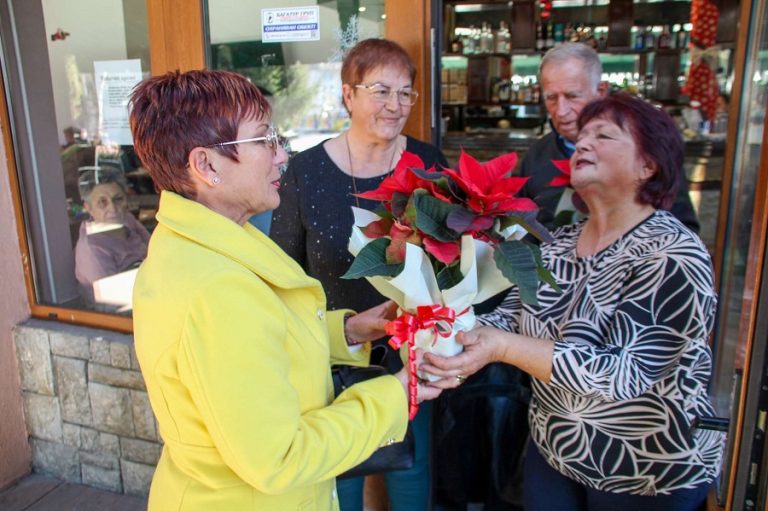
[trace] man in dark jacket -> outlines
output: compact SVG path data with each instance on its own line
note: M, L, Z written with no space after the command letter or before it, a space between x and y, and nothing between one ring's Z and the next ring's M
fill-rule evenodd
M549 183L562 173L552 164L552 160L568 160L573 153L578 132L577 119L584 106L608 93L608 83L601 82L602 66L596 51L583 43L566 43L548 51L542 59L539 69L539 76L544 104L549 115L552 131L532 144L521 163L521 175L530 178L520 194L536 201L540 208L538 220L550 229L563 222L555 222L556 211L565 187L551 187ZM699 223L689 197L687 183L684 179L671 211L682 223L695 232L699 233Z

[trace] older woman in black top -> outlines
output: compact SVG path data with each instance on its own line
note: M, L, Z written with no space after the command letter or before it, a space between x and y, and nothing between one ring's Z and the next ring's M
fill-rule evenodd
M284 250L301 264L307 273L321 281L327 294L329 308L354 306L358 310L380 303L384 298L364 280L340 280L352 261L347 245L353 222L352 206L373 210L379 203L357 198L354 194L375 189L394 168L405 150L419 155L427 167L447 163L437 148L400 133L418 96L413 87L415 67L407 53L396 43L383 39L369 39L360 42L346 54L341 71L343 103L350 116L349 129L340 135L294 156L290 162L281 191L281 205L274 213L270 235ZM413 423L417 447L415 464L411 470L388 473L386 479L392 511L424 511L428 505L428 439L429 405L423 407ZM362 511L362 480L345 480L338 483L341 511ZM388 356L388 364L401 364L398 356ZM380 342L380 349L386 349L385 344Z
M514 289L497 311L479 319L490 326L480 327L464 336L465 352L449 360L427 355L429 363L421 369L443 376L468 375L493 360L513 364L532 375L533 391L529 415L532 442L526 455L524 494L526 510L699 510L720 467L722 435L693 428L695 418L714 414L707 394L712 358L708 343L717 303L710 258L700 239L664 209L677 193L684 154L681 136L668 114L635 97L619 93L586 106L579 118L579 133L571 165L571 182L589 207L588 219L554 232L555 241L541 246L543 261L555 277L563 292L540 286L537 305L522 305Z

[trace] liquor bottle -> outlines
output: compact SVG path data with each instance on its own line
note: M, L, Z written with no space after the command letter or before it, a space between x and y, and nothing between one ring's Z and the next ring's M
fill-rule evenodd
M684 26L681 23L679 31L676 34L676 43L675 45L677 48L684 49L688 47L689 39L689 35Z
M634 45L634 49L637 50L643 50L645 47L645 33L638 28L635 37Z
M451 52L454 53L459 54L463 53L463 41L461 36L455 32L454 37L451 41Z
M545 43L543 31L544 30L544 26L543 22L538 22L536 25L536 50L540 51L544 50L544 45Z
M521 84L518 89L517 99L517 103L520 104L524 104L525 102L526 87L525 84Z
M653 73L646 73L644 84L644 91L643 96L646 98L653 98L654 93L655 89L655 81Z
M554 27L551 22L547 22L546 27L546 38L545 47L548 49L554 47Z
M650 26L646 28L644 35L644 47L648 49L653 49L656 45L655 46L656 38Z
M586 25L583 32L583 37L584 42L595 50L597 50L598 46L597 37L596 39L595 29L593 25Z
M572 24L569 22L567 22L564 29L564 40L567 42L572 41L570 42L574 41L573 36L574 30Z
M662 31L657 40L657 47L661 49L671 48L672 44L672 37L669 30L669 25L664 25Z
M557 46L561 45L564 41L564 23L554 23L554 32L553 37L554 45Z
M523 103L528 104L533 102L533 87L527 79L525 83L524 92Z
M497 94L499 102L506 103L510 102L511 89L511 85L509 80L502 80L498 86L498 90Z
M461 35L462 49L462 54L467 55L472 54L472 47L471 49L472 44L471 33L468 31Z
M500 21L500 25L496 35L496 53L509 53L511 50L511 37L505 21Z
M479 29L471 25L471 36L470 34L471 42L471 53L476 54L481 52L481 33Z
M480 53L490 53L494 51L494 37L489 24L487 22L483 22L481 31L480 36Z
M604 29L600 31L599 37L597 38L598 50L599 51L604 51L607 49L608 43L608 30L604 28Z

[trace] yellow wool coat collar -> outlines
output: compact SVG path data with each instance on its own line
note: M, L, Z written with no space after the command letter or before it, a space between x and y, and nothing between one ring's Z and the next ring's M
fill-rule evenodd
M302 268L273 242L270 238L249 223L243 226L199 203L185 198L173 192L162 191L157 221L165 227L197 243L240 263L275 287L286 289L306 288L313 285L321 289L320 282L306 275Z

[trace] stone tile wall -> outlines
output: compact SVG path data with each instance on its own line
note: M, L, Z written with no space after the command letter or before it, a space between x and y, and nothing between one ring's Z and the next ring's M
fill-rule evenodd
M128 335L38 320L31 320L14 328L14 336L21 374L22 390L28 432L33 453L33 470L69 481L133 495L146 495L161 449L161 444L133 347L133 338Z

